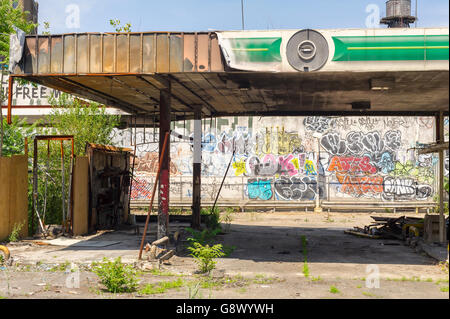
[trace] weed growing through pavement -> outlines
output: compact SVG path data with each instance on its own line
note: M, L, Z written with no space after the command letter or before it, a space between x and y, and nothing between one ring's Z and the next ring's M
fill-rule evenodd
M178 289L184 286L185 282L180 278L179 279L172 281L162 282L155 284L147 284L143 289L139 290L139 294L145 295L162 294L170 290L174 289Z
M437 280L436 281L437 286L438 285L442 283L447 283L448 284L449 283L449 279L439 279Z
M303 268L303 273L306 278L308 278L310 274L309 272L309 268L307 262L307 240L305 236L303 235L301 238L302 242L302 246L304 259Z
M203 298L200 290L200 282L198 282L195 284L188 285L188 299L201 299Z
M192 246L188 247L191 253L190 255L194 258L199 267L199 273L210 273L214 269L217 262L213 259L218 258L225 256L222 245L218 244L213 246L203 245L195 241Z
M233 211L234 211L232 207L228 207L227 206L226 211L223 216L222 218L221 216L221 221L225 223L225 231L230 233L231 223L233 220Z
M363 295L369 297L375 297L377 296L373 294L368 292L362 292Z
M123 264L120 257L119 257L113 261L110 261L106 258L104 258L102 263L93 263L92 271L99 277L102 284L106 287L109 292L115 293L128 292L132 292L136 290L138 286L138 278L139 274L137 270L135 270L133 266Z
M339 293L340 292L337 287L333 286L331 286L329 292L335 294Z

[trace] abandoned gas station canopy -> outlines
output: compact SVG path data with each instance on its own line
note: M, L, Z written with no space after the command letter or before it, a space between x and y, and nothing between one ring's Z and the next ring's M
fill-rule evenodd
M135 115L159 112L160 90L170 88L172 119L190 118L195 107L201 107L205 116L250 115L354 114L404 114L408 115L433 114L442 110L448 115L449 95L449 28L386 29L239 31L197 33L167 32L121 33L94 33L26 36L22 60L13 71L15 75L49 87L118 108Z

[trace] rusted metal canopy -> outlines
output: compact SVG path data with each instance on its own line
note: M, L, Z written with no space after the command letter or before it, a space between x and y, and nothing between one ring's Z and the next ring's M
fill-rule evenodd
M208 116L272 115L333 114L403 114L407 115L430 114L440 111L448 113L449 95L449 76L448 69L427 68L410 70L404 68L391 70L351 72L347 71L329 71L325 68L319 72L254 72L232 69L228 66L220 45L218 33L184 33L150 32L151 33L107 34L90 33L41 36L27 36L22 63L15 71L15 75L46 86L82 97L138 115L159 111L160 90L171 86L173 119L192 118L195 107L202 106L202 112ZM235 50L254 52L269 52L278 41L273 40L268 48L239 47ZM281 56L285 49L275 48ZM346 45L340 37L341 45Z

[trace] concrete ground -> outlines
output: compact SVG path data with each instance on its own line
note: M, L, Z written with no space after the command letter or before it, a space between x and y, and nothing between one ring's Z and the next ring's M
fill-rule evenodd
M423 253L419 252L397 240L375 240L344 234L344 230L357 226L362 227L372 222L371 216L395 216L384 213L370 214L362 213L238 213L233 215L229 231L217 237L215 241L236 249L227 257L219 259L212 278L196 275L196 265L193 259L185 253L172 258L169 265L162 265L159 271L146 271L141 275L140 291L126 294L110 294L104 290L96 275L89 270L91 263L106 258L121 257L123 262L143 266L136 262L141 237L136 235L132 229L101 233L85 238L85 242L120 242L113 245L99 248L68 246L53 246L38 244L34 241L26 241L9 246L14 261L13 266L0 268L0 297L13 298L220 298L228 299L291 298L417 298L448 299L448 268ZM73 285L73 273L66 270L70 262L80 266L79 285ZM163 291L142 290L148 283L157 288L160 282L168 282L171 287ZM172 232L183 227L182 223L171 223ZM379 288L371 288L367 284L375 284L378 271ZM307 241L306 252L302 246L302 237ZM149 241L154 240L155 234L150 232ZM151 231L155 230L156 225L152 224ZM305 276L307 268L309 275Z

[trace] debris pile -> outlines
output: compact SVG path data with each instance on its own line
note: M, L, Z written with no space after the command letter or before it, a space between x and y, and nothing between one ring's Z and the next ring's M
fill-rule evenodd
M147 243L145 247L145 252L147 256L147 260L150 261L157 261L160 263L168 263L171 258L175 255L175 250L171 250L167 249L167 246L169 242L169 236L168 238L167 236L155 241L151 244Z
M354 229L345 231L345 233L362 237L377 239L385 239L416 240L423 235L424 222L423 218L406 217L404 216L396 218L378 217L370 216L375 221L363 228L359 227L354 227Z

